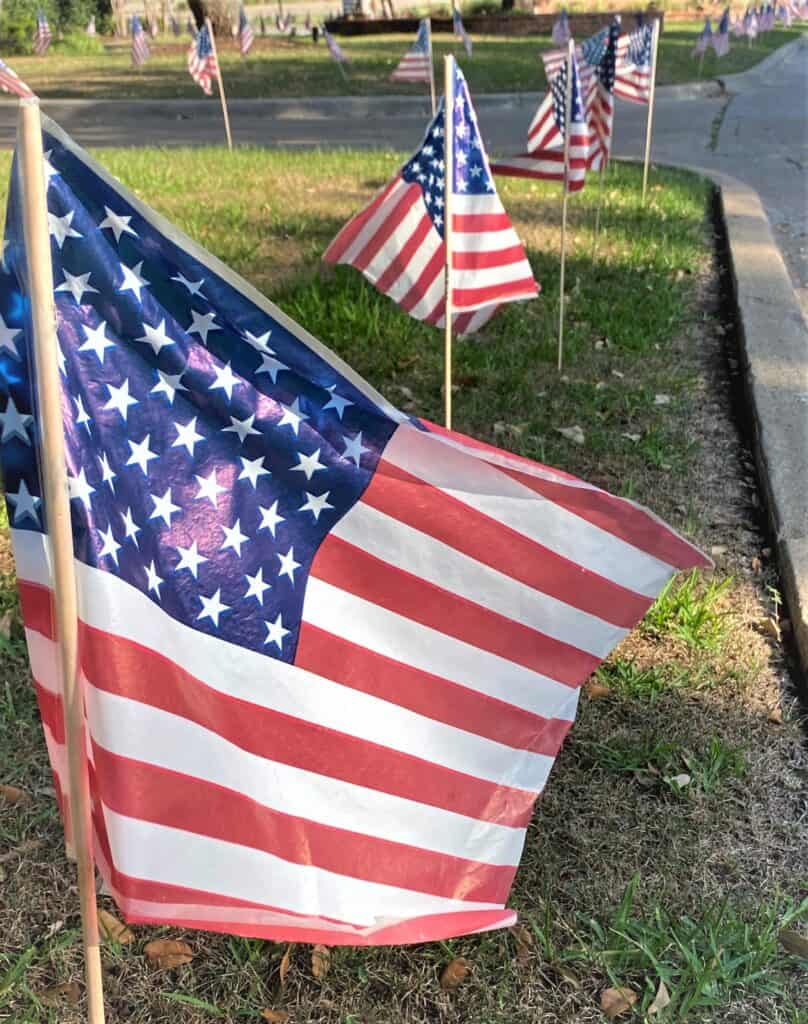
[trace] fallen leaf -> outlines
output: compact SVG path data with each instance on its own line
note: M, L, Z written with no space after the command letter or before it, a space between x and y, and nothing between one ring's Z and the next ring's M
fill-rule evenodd
M637 1000L637 995L632 989L624 988L607 988L600 995L600 1007L610 1021L629 1010Z
M190 946L182 940L156 939L147 944L144 951L150 962L160 969L171 969L189 963L193 960L193 952Z
M510 927L510 932L514 939L516 946L516 956L518 961L523 962L529 958L531 950L533 946L533 937L529 930L522 924L517 924Z
M566 428L555 428L557 432L567 439L578 445L583 445L585 442L585 436L583 430L577 425Z
M656 394L654 398L654 406L662 406L670 404L671 400L671 396L666 394Z
M647 1011L649 1015L657 1014L666 1008L670 1004L671 1000L670 995L664 981L660 980L659 986L654 999Z
M779 706L772 709L768 714L767 719L770 723L777 724L782 724L782 710Z
M611 689L608 687L598 683L590 682L585 685L584 690L589 700L598 700L611 696Z
M113 941L123 945L127 945L134 941L135 936L131 929L108 911L104 909L99 909L98 914L98 922L101 935L106 941Z
M621 436L636 444L641 440L641 434L631 433L622 433Z
M780 943L787 952L802 958L808 960L808 938L791 929L783 929L779 934L779 939Z
M687 773L681 773L674 776L668 777L667 781L674 784L679 788L682 789L689 785L692 781L691 776Z
M281 987L284 986L286 977L292 964L290 959L292 950L294 947L294 943L289 943L286 949L281 960L279 974Z
M30 794L23 790L13 785L0 783L0 798L6 802L12 804L24 804L30 801Z
M50 986L39 994L40 1001L47 1007L56 1007L64 1003L71 1006L77 1006L80 1000L81 991L78 982L72 981Z
M455 989L460 985L470 972L472 965L470 961L463 957L457 957L449 962L444 969L440 978L440 988L445 991L450 991Z
M289 1019L289 1014L284 1011L266 1008L261 1011L261 1017L272 1024L285 1024Z
M311 957L311 967L313 976L317 979L321 979L325 977L330 967L331 956L330 949L324 945L318 944L313 947Z

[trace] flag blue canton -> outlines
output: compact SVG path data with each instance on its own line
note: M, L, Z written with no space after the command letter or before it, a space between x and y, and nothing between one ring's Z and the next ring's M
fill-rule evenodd
M212 52L212 44L207 24L200 29L196 38L196 43L197 57L201 60L209 56Z
M455 90L453 115L454 129L454 194L473 195L491 194L496 190L483 148L476 117L472 108L465 79L459 69L455 67ZM445 124L445 97L442 97L435 117L429 126L420 148L401 170L403 180L420 184L434 226L443 238L444 230L445 148L444 128Z
M614 21L609 27L607 47L596 69L597 78L609 93L613 92L616 76L616 61L617 45L620 32L620 25Z
M646 25L629 35L628 56L629 62L637 67L650 67L652 44L652 26Z
M551 89L553 100L553 111L556 124L563 137L565 133L566 124L567 65L565 61L552 80ZM572 67L572 79L570 117L571 123L583 123L584 117L576 62L573 56Z
M584 41L581 45L581 52L584 61L591 66L595 66L599 64L603 58L608 44L610 28L606 27Z
M414 53L429 54L430 36L429 22L426 20L422 20L419 25L417 36L415 42L412 47L410 52Z
M287 661L294 659L308 571L322 539L365 490L396 424L329 362L222 276L190 244L180 243L54 137L47 135L49 209L67 455L76 557L87 564L119 576L188 626ZM43 531L45 519L36 461L38 456L26 298L18 282L25 280L19 184L15 173L9 205L0 309L0 450L12 527Z

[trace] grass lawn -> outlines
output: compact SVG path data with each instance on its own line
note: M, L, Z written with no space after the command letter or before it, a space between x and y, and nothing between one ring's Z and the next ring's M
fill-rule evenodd
M804 1024L808 997L806 966L777 942L781 928L808 931L806 752L781 690L787 668L777 633L777 578L758 527L752 464L732 425L714 270L704 182L680 172L653 173L650 204L640 207L638 170L619 166L608 177L599 252L593 259L594 188L572 199L566 373L555 372L554 332L558 307L558 188L507 180L501 190L544 288L540 299L503 310L477 339L456 345L456 429L558 466L646 504L715 555L716 571L676 582L600 671L537 807L511 900L523 924L515 930L421 946L332 951L330 971L317 981L312 975L311 949L168 929L138 928L133 943L103 947L109 1021L131 1024L179 1024L266 1019L301 1024L593 1024L604 1020L598 1000L607 985L629 985L638 995L634 1020L642 1020L663 980L673 1001L650 1021L714 1024ZM407 318L349 268L324 268L319 256L340 225L386 180L402 156L388 152L303 154L240 149L208 161L200 151L105 151L101 157L110 170L264 291L405 409L436 420L441 411L442 340L438 332ZM6 535L0 526L0 623L0 708L0 781L26 790L29 802L0 805L0 1019L20 1024L79 1024L82 1011L47 990L81 979L75 883L66 865L17 608L13 567ZM194 962L167 973L149 969L142 947L157 934L188 940ZM472 972L454 992L442 992L438 978L448 960L466 956ZM584 432L581 446L558 433L575 424Z
M316 46L309 40L258 39L248 59L243 61L233 43L220 44L220 60L228 98L273 98L330 95L423 94L424 86L391 82L389 74L412 41L410 36L392 36L339 39L351 61L347 83L322 42ZM204 98L200 90L192 81L186 69L186 44L166 43L154 45L152 58L139 70L132 69L128 43L111 44L103 55L70 56L55 52L43 57L16 57L11 64L23 80L42 97L105 99L118 98ZM534 91L546 87L539 52L551 46L549 37L512 38L484 37L474 39L474 58L466 59L460 45L446 35L435 35L434 48L436 60L449 52L458 53L473 92ZM663 34L660 45L659 83L664 84L694 80L697 73L697 61L690 56L699 26L677 24ZM800 35L800 30L777 29L758 39L753 47L733 42L730 54L719 62L712 54L705 61L704 77L737 72L752 66L775 49Z

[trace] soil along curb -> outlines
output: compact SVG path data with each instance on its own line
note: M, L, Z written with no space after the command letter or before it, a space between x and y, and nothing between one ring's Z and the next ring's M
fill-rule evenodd
M785 263L771 233L769 221L756 192L730 176L705 171L720 187L720 206L725 224L734 292L759 474L766 494L770 522L776 540L779 564L801 667L808 677L808 329L802 316Z

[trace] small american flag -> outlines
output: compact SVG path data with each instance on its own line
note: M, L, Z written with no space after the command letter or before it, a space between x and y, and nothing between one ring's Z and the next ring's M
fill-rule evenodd
M0 59L0 89L5 92L14 94L23 98L31 98L34 94L32 91L2 59Z
M204 25L199 31L188 52L188 68L192 78L208 96L212 94L212 81L214 77L218 77L218 67L213 51L212 42L208 26Z
M759 32L759 22L757 14L754 9L748 9L744 15L743 24L744 35L751 40L755 39Z
M568 14L566 8L563 8L558 18L553 24L551 36L553 43L558 47L565 47L570 38L570 32Z
M128 920L327 945L422 942L512 925L516 916L506 905L533 808L575 714L580 685L642 616L674 572L706 562L692 546L643 509L563 473L416 420L398 411L339 358L234 273L135 198L51 123L43 118L65 439L79 604L79 647L95 854L105 885ZM64 717L53 620L47 508L42 496L19 182L15 174L9 199L8 272L0 277L0 454L31 668L59 800L68 811Z
M46 17L43 11L37 12L37 22L35 32L33 38L33 50L35 54L42 55L46 52L50 44L52 38L52 34Z
M612 147L614 114L614 101L613 97L616 75L617 50L620 33L620 24L616 19L609 27L606 47L598 64L593 68L594 76L594 87L587 105L587 117L590 135L590 146L589 167L594 170L602 170L609 162Z
M728 54L730 50L730 43L729 39L730 29L730 11L727 7L723 13L713 38L713 47L717 57L722 57Z
M472 56L473 46L471 38L465 29L460 12L457 7L453 7L453 29L455 37L462 40L466 54L470 57Z
M652 50L653 46L653 25L646 24L627 35L621 35L618 43L614 94L623 99L640 103L648 103L650 98Z
M444 322L445 303L444 186L444 103L443 99L418 151L380 193L340 231L323 256L326 262L349 264L362 271L378 290L392 298L411 316L437 326ZM538 288L522 247L497 194L463 74L455 68L453 213L452 255L454 327L459 334L472 333L488 321L502 303L536 297Z
M425 18L421 20L415 43L405 54L390 76L391 80L410 82L432 82L432 62L430 28L430 20Z
M90 18L86 27L86 34L89 36L96 36L96 20L94 15L90 17Z
M706 52L708 48L713 47L713 35L711 19L706 16L703 28L697 39L692 52L692 56L702 55Z
M150 55L148 43L141 23L139 18L136 14L132 19L131 26L132 34L131 58L133 66L141 66L146 62Z
M327 28L323 27L323 36L329 51L336 62L340 63L348 63L349 59Z
M244 8L242 5L239 14L238 39L241 56L246 56L253 44L254 40L254 34Z
M493 173L505 176L565 181L564 146L566 130L567 66L566 62L553 75L548 92L539 107L528 129L527 153L497 161L492 166ZM578 72L577 60L573 55L570 106L570 132L568 170L566 176L567 188L570 193L584 188L589 152L589 133Z

